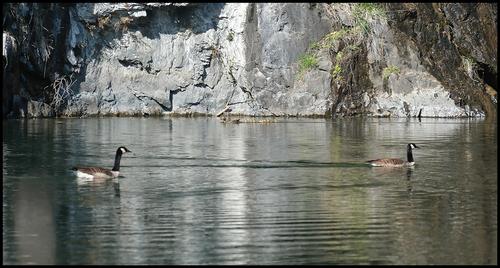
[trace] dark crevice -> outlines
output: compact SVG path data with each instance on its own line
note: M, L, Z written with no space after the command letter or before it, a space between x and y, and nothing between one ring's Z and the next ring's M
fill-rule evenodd
M245 93L249 95L252 100L254 100L254 98L250 90L247 90L246 87L242 86L240 86L240 89Z
M204 99L203 97L201 100L194 102L188 102L187 105L192 106L196 106L201 104Z
M119 63L126 67L133 66L131 67L141 68L143 63L138 60L124 59L118 59Z
M138 95L134 92L135 93L132 93L136 98L142 101L144 99L148 99L153 101L157 103L163 110L167 111L171 111L172 109L166 106L160 102L153 98L149 96L143 95Z
M265 110L272 114L274 116L278 116L273 112L269 109L270 108L264 106L255 99L251 92L251 88L249 91L246 87L240 85L240 89L250 97L250 100L247 100L243 102L246 103L254 109L259 110ZM272 92L271 90L270 92ZM253 102L253 106L252 104Z
M140 69L141 71L145 71L150 74L157 74L161 70L153 69L151 67L152 60L148 61L147 65L145 67L144 64L142 62L136 59L128 59L124 58L126 59L118 59L119 62L122 66L127 67L134 67Z
M194 84L195 87L208 88L206 87L210 88L212 87L210 87L206 84L202 82L200 83Z
M175 89L177 90L169 90L169 95L170 105L170 109L166 111L172 111L173 107L173 96L179 92L183 90L179 89Z
M493 71L491 67L486 64L478 62L478 67L477 71L479 78L483 80L483 82L487 84L493 88L493 89L497 90L498 86L497 74Z

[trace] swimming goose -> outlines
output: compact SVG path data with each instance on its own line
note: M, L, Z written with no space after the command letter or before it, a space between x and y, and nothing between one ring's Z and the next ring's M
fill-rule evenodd
M407 161L401 160L403 159L393 158L377 159L368 161L366 162L372 166L383 167L398 167L409 166L413 166L415 163L412 153L412 149L419 148L416 144L410 142L407 146Z
M108 169L100 167L73 167L72 169L77 177L87 178L91 179L96 178L109 178L118 177L119 173L120 165L120 161L123 153L132 152L125 147L122 146L117 149L115 159L114 165L112 169Z

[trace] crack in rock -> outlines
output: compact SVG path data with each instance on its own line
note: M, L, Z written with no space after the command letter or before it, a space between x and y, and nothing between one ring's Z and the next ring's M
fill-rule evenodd
M166 106L154 98L150 96L144 95L135 94L137 93L135 91L131 93L138 99L142 101L144 100L142 99L148 99L153 101L159 105L164 111L171 111L172 109Z
M137 68L141 71L146 71L147 73L155 75L159 73L161 71L157 69L152 69L151 65L152 61L153 60L151 60L146 63L148 64L144 66L144 64L140 61L136 59L130 59L124 58L126 59L118 59L119 63L125 67L133 67Z

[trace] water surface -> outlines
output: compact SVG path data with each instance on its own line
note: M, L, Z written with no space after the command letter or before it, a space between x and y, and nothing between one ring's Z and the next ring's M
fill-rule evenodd
M3 264L497 264L497 125L480 119L364 119L282 119L272 123L224 124L213 118L88 118L70 119L9 120L3 122ZM68 169L75 165L99 165L112 168L116 148L122 144L133 152L122 157L121 176L117 179L96 181L78 180ZM382 157L406 157L406 145L410 141L423 148L413 151L417 165L412 168L373 168L363 164L366 160Z

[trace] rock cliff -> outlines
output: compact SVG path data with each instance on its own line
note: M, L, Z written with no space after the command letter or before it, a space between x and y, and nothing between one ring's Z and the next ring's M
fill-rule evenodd
M229 105L232 114L259 116L341 116L355 115L405 117L410 116L453 117L496 115L497 53L496 3L429 4L305 3L85 3L71 4L13 3L4 5L3 53L4 73L2 110L4 117L36 117L109 115L216 114Z

